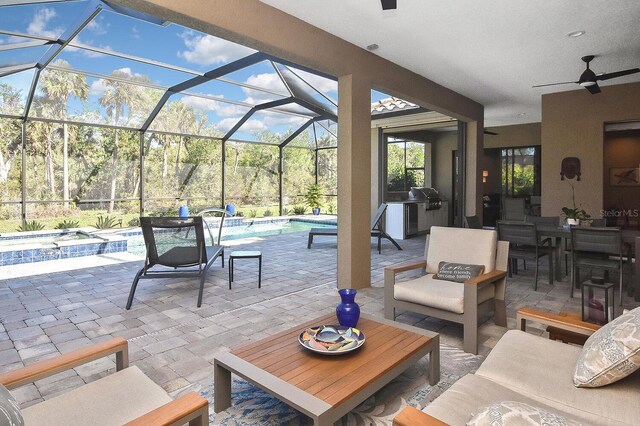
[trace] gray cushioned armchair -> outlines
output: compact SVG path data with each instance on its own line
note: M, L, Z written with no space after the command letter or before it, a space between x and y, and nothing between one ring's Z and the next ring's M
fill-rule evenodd
M161 387L156 384L135 366L129 366L128 343L123 337L116 337L111 339L31 364L21 368L0 374L0 384L11 390L110 355L115 354L116 371L103 377L23 409L22 414L25 425L70 426L84 426L88 425L101 426L117 425L142 426L150 425L159 426L179 425L202 426L209 423L208 408L208 401L193 390L176 399L171 398Z
M402 309L463 324L464 330L464 351L477 354L477 339L478 317L494 310L494 320L497 325L506 326L506 310L505 306L506 274L509 245L503 241L498 241L496 231L490 230L437 227L433 226L426 239L424 259L410 264L387 267L384 272L385 300L385 318L395 320L396 309ZM441 261L469 264L484 265L484 273L463 283L434 279L435 274ZM415 269L427 270L425 275L405 281L396 282L396 274Z

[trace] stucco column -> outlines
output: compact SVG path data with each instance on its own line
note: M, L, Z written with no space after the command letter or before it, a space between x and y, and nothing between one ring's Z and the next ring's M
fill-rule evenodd
M370 230L371 174L370 83L351 74L339 77L338 136L337 170L338 214L339 229L338 236L337 275L339 288L362 288L369 287L371 283L371 247Z
M483 122L475 121L467 122L466 141L465 149L466 151L466 183L465 188L466 192L465 213L468 216L477 215L482 222L483 210L483 204L482 200L483 190L481 174L482 174L482 161L484 149L484 129Z

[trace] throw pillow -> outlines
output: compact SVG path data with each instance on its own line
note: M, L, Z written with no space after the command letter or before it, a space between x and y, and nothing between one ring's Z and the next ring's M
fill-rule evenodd
M613 383L627 376L640 368L640 308L636 308L620 316L602 327L588 338L578 359L574 374L573 380L575 387L598 387Z
M0 425L13 426L24 426L24 421L18 404L11 394L4 386L0 385Z
M490 405L474 416L467 424L467 426L492 426L499 425L506 426L511 425L516 426L533 425L556 426L571 426L580 424L562 416L534 406L525 403L512 401L505 401Z
M462 283L483 273L484 269L484 265L474 265L457 263L447 262L439 262L438 270L434 277L436 279L457 282Z

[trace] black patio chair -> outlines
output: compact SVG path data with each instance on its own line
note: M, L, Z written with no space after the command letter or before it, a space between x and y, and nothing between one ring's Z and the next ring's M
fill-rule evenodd
M382 203L379 207L371 222L371 238L377 238L377 248L379 255L381 252L381 239L384 238L390 241L398 250L402 250L401 246L389 235L382 229L382 218L387 208L387 203ZM336 226L331 228L313 228L309 231L307 248L310 249L315 236L338 236L338 230Z
M519 222L497 221L498 237L499 241L509 241L509 276L511 276L512 270L517 273L517 260L519 259L535 261L534 291L537 290L538 272L539 259L544 256L548 256L549 260L549 283L553 285L553 251L551 238L540 239L537 234L536 223Z
M175 217L140 217L141 225L146 248L146 252L144 266L139 270L134 279L131 287L126 309L130 309L138 283L140 279L200 277L200 285L197 306L201 307L206 274L213 263L220 255L223 268L224 266L224 248L220 243L221 231L226 214L223 213L218 224L219 228L217 243L213 241L214 237L206 221L200 216L183 218ZM207 226L211 240L211 245L206 244L203 224ZM158 270L150 270L156 266L165 268Z

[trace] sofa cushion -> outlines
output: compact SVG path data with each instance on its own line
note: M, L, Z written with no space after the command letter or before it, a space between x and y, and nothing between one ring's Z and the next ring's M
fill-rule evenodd
M172 400L161 387L157 385L136 367L132 366L119 371L60 395L24 409L23 413L26 425L70 426L91 425L121 425L167 403Z
M534 425L555 426L568 426L572 425L576 426L581 424L560 415L522 402L510 401L503 401L503 402L491 404L473 417L467 424L467 426L493 426L498 425L507 426Z
M407 281L396 283L394 287L394 298L397 300L405 301L448 311L460 314L464 313L464 284L460 283L435 279L433 274L428 274L418 278ZM494 297L495 288L492 284L479 289L478 300L479 304Z
M640 368L640 307L620 316L597 331L585 342L584 347L576 364L573 379L574 385L580 387L596 387L608 385L626 377Z
M0 425L7 426L21 426L25 424L21 411L17 402L8 390L4 386L0 384Z
M571 412L579 411L603 420L634 424L640 416L640 406L637 402L640 394L640 378L638 374L603 388L576 388L573 384L573 372L582 347L565 344L517 330L509 330L499 341L478 370L476 374L560 411Z
M483 265L485 273L492 272L495 268L495 261L497 242L497 231L476 229L442 227L432 226L430 232L426 256L428 273L436 273L439 263L443 261L467 264Z
M580 422L584 425L598 425L603 426L622 425L618 422L605 420L601 421L592 418L586 413L560 410L518 393L483 377L472 374L468 374L457 381L448 389L422 410L424 412L450 425L463 425L489 405L507 400L521 402L555 413L569 419Z
M477 265L463 264L443 261L439 264L437 273L434 275L434 279L457 282L462 283L483 273L484 269L484 265Z

